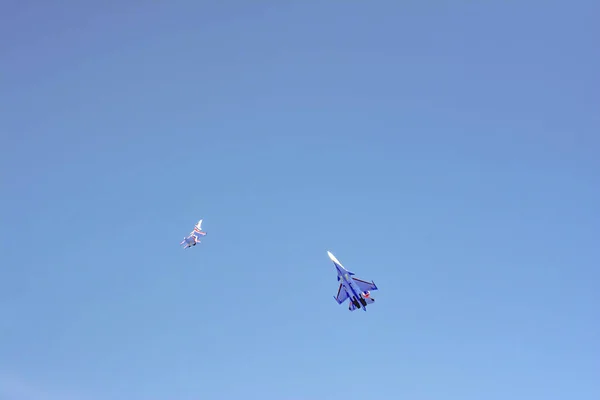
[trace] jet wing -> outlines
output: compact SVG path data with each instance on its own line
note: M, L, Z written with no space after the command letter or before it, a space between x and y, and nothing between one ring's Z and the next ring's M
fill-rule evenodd
M348 295L342 284L340 284L338 290L337 296L335 296L335 300L339 303L337 304L341 304L348 299Z
M377 286L373 282L369 282L353 277L352 278L362 292L378 290Z

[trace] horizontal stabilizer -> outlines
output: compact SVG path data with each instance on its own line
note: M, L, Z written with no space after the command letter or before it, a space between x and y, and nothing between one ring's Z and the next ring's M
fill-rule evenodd
M367 304L371 304L375 302L375 299L374 299L370 297L363 299L365 300Z

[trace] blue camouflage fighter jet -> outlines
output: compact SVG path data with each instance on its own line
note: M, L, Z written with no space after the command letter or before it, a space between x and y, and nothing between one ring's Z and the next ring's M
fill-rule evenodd
M333 261L337 271L337 280L340 282L337 295L334 298L338 304L342 304L349 298L349 310L352 311L362 306L363 310L366 311L367 304L372 304L375 300L371 298L370 291L374 291L378 289L374 282L369 282L353 277L354 273L346 270L333 254L327 250L328 257Z
M203 220L202 219L194 226L194 230L186 237L184 237L183 241L180 242L180 245L184 245L184 249L194 246L202 241L200 241L200 236L205 236L207 233L201 230L201 225Z

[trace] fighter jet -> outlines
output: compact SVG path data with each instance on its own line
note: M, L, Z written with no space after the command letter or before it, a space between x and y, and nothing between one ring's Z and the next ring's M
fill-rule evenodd
M201 225L203 220L202 219L194 226L194 230L188 235L190 236L184 237L184 238L182 242L180 242L180 245L184 245L184 249L194 246L202 241L200 241L200 236L205 236L207 233L201 230Z
M337 280L340 282L337 295L334 298L338 304L342 304L349 298L349 310L353 311L358 308L362 308L366 312L367 304L372 304L375 300L371 298L370 291L378 290L378 289L374 282L369 282L353 277L354 273L346 270L331 252L327 251L328 256L333 262L337 271Z

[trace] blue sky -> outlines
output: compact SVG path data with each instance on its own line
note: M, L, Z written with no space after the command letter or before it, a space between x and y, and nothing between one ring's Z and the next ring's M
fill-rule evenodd
M1 6L0 173L0 399L13 400L306 399L515 400L600 399L599 237L600 233L600 113L597 1L516 1L460 2L386 1L253 1L87 2L71 0L56 7L47 1L6 2ZM369 312L351 312L333 300L337 285L327 249L359 277L376 282L380 289ZM177 244L200 217L208 234L200 246L184 252Z

